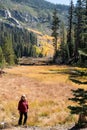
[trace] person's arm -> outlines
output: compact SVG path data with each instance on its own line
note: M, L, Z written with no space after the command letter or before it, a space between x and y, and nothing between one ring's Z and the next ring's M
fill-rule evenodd
M18 106L18 110L20 110L20 102L19 100Z
M29 109L28 102L27 103L27 109Z

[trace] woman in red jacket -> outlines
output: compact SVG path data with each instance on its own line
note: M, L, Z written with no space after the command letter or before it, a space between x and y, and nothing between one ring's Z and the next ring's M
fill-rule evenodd
M20 100L18 104L18 108L20 115L18 123L20 125L22 124L23 116L24 116L23 126L24 124L25 126L27 119L28 115L27 117L28 109L28 102L26 100L26 96L24 95L22 95Z

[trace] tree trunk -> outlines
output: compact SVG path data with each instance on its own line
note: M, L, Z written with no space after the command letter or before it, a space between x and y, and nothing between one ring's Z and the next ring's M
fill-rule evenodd
M79 116L78 122L79 124L86 123L86 115L81 113Z

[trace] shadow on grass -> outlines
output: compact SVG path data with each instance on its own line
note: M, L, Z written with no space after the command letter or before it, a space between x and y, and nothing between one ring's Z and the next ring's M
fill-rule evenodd
M67 130L80 130L80 127L79 129L76 125L71 128Z
M79 127L77 123L76 125L69 129L67 130L79 130L84 129L82 130L87 129L87 125L86 127Z
M48 72L42 74L63 74L69 75L69 80L70 80L75 83L78 84L85 84L83 85L87 84L87 70L86 69L84 70L80 70L72 68L68 69L58 70L49 70L49 72L47 73Z
M69 79L73 82L77 84L85 84L83 85L87 84L87 70L81 71L83 70L79 70L75 69L71 72L73 73L70 73ZM84 81L84 79L85 79L85 80ZM82 80L83 80L83 81L82 82Z
M77 84L87 84L87 81L84 81L84 82L73 78L69 78L71 81Z

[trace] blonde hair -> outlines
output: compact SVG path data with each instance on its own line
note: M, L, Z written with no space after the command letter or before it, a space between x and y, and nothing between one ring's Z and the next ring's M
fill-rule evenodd
M24 94L21 96L21 99L24 99L25 101L26 97Z

